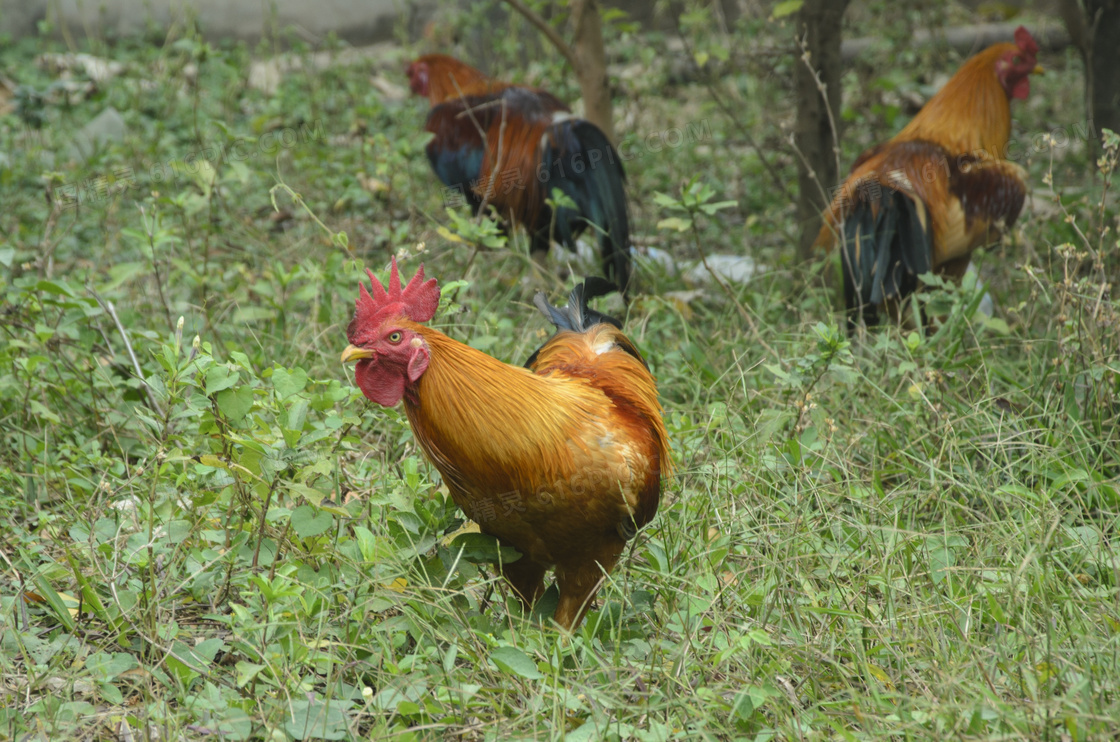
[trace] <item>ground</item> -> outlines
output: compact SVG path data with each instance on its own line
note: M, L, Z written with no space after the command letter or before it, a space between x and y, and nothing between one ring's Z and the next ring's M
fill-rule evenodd
M391 254L441 280L445 298L433 324L500 359L520 364L548 331L529 299L541 287L557 301L575 278L558 279L568 254L554 250L551 274L535 272L522 234L506 242L438 186L423 155L425 105L405 96L403 62L436 42L354 51L295 47L285 63L267 61L282 44L206 44L188 27L72 48L38 39L0 46L0 507L7 513L0 612L0 737L15 739L637 739L1107 739L1118 714L1118 351L1116 202L1093 162L1083 116L1080 60L1071 52L1050 54L1026 104L1016 103L1014 140L1034 187L1028 210L1003 242L976 256L978 281L930 289L929 302L945 319L930 332L893 328L845 337L831 258L795 262L790 29L764 12L723 32L699 10L683 19L683 38L641 33L615 18L607 30L639 254L638 289L625 323L658 378L677 467L656 520L635 539L583 627L567 640L523 615L490 566L459 557L445 536L462 518L415 445L403 413L367 403L338 359L364 267L384 275ZM841 165L898 129L961 59L945 49L907 45L911 18L886 15L876 46L846 72ZM574 78L520 21L494 30L481 10L452 21L464 56L489 37L492 71L576 98ZM751 258L764 274L722 288L693 267L702 254ZM122 65L89 67L75 51ZM986 290L995 315L976 312Z

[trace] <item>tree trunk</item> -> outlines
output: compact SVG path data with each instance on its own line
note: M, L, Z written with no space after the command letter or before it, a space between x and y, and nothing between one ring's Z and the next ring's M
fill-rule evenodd
M1083 62L1087 61L1089 54L1089 33L1084 14L1079 0L1058 0L1058 11L1069 35L1071 43L1077 48L1082 58Z
M1090 123L1090 129L1094 134L1094 151L1099 151L1101 131L1106 128L1120 133L1120 0L1084 0L1087 26L1089 33L1089 51L1086 65L1087 95Z
M571 4L571 20L574 28L572 47L575 71L584 103L584 117L604 131L610 140L614 142L613 109L603 38L600 10L598 0L573 0Z
M550 23L520 0L504 0L508 4L540 30L566 59L575 73L580 86L585 109L583 117L593 123L605 132L610 140L614 142L613 110L602 30L602 24L598 0L570 0L570 20L573 27L573 42L569 46Z
M834 129L838 125L841 100L841 20L850 0L805 0L798 17L799 35L804 39L808 60L798 59L795 72L795 89L797 112L795 131L795 144L801 155L798 159L798 217L801 228L798 253L801 259L810 258L812 244L820 228L820 214L828 203L830 190L839 182L838 156L839 148L839 131Z

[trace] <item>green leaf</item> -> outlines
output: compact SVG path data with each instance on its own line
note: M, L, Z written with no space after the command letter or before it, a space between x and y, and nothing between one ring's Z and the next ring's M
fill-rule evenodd
M216 364L207 369L205 380L205 391L208 396L212 396L218 392L235 386L239 380L239 376L238 372L223 364Z
M671 217L660 220L657 224L657 229L673 229L677 231L682 232L689 230L692 225L692 219L685 217Z
M69 631L73 631L75 626L72 616L70 615L69 608L63 598L54 589L45 576L37 575L34 579L36 590L40 595L44 597L54 611L56 616L63 625Z
M346 738L347 718L342 708L342 703L332 700L317 699L313 700L295 700L291 702L289 719L283 727L295 740L336 740Z
M995 317L982 316L981 320L985 328L1001 335L1006 335L1010 334L1010 328L1005 320Z
M109 616L98 594L91 584L89 580L83 573L77 558L67 549L66 557L71 567L75 579L81 590L84 603L99 620L109 622Z
M290 492L295 495L303 498L317 508L320 507L321 502L325 499L326 494L310 486L296 482L289 482L287 486Z
M521 559L521 554L515 548L501 545L497 538L487 534L479 533L464 533L455 538L449 547L454 554L462 550L462 559L472 563L508 563Z
M384 546L370 530L361 526L355 526L353 529L363 561L368 562L376 562L387 556L388 549L388 545Z
M298 367L290 371L284 368L276 367L273 372L272 377L273 385L279 398L283 400L302 391L308 382L308 373L303 369Z
M741 691L736 698L733 708L736 715L742 720L746 721L750 719L752 715L766 703L769 698L782 695L776 689L768 685L764 687L753 686Z
M55 424L61 424L61 418L42 404L36 400L30 400L29 407L34 416Z
M783 382L789 383L791 380L791 375L776 364L763 364L763 367Z
M36 285L37 290L73 298L77 298L75 291L66 283L62 281L48 280L40 280Z
M574 210L578 209L577 204L571 198L558 188L552 188L549 199L556 208L566 208Z
M801 10L804 0L784 0L776 5L772 11L771 18L775 20L783 18L798 12Z
M104 682L111 682L121 674L138 666L136 659L129 653L114 653L96 652L85 659L85 667L96 680Z
M545 677L537 668L535 663L522 651L513 647L498 647L491 652L490 659L501 671L519 676L528 679L540 679Z
M530 619L536 623L543 623L547 626L553 617L559 601L559 591L555 583L545 590L544 594L540 596L534 604L530 613Z
M211 638L191 647L181 641L175 641L172 645L172 653L166 659L167 667L186 688L206 670L213 661L217 653L225 644L224 640L217 638Z
M262 671L267 667L264 665L251 663L244 661L238 661L235 666L236 672L236 683L237 687L242 688L247 685Z
M724 201L702 204L699 207L701 211L710 216L719 211L730 208L734 208L738 206L738 202L734 200L727 200L729 201Z
M251 387L245 385L232 389L227 389L220 392L214 398L219 409L229 422L239 421L247 415L253 405L253 391Z
M750 629L744 636L740 637L740 645L744 648L749 648L750 645L755 644L772 647L773 643L769 635L764 631L760 629Z
M605 721L597 721L593 716L580 726L563 735L564 742L593 742L607 738L607 725Z
M212 187L216 177L216 171L208 160L203 159L199 163L197 170L192 173L194 179L196 183L206 196L209 197Z
M291 448L295 447L302 433L310 403L308 399L300 397L294 400L286 412L282 431L287 445Z
M241 351L231 350L229 354L230 359L250 373L250 377L255 377L252 364L247 355Z
M327 503L323 503L318 506L323 512L332 514L341 518L349 518L354 517L352 513L344 508Z
M317 510L309 505L302 505L291 512L290 521L300 539L313 537L327 531L333 524L334 518L331 514Z
M945 580L951 568L956 565L956 552L953 547L957 542L953 539L943 539L939 537L932 537L926 541L929 555L929 563L930 577L934 583L939 583Z

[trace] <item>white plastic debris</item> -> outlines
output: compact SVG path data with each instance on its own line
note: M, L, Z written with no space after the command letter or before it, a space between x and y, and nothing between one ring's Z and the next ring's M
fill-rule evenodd
M702 261L697 261L685 274L686 278L695 283L704 283L712 280L712 270L722 278L733 283L747 283L759 273L761 268L753 259L747 256L717 254L707 256L707 265Z

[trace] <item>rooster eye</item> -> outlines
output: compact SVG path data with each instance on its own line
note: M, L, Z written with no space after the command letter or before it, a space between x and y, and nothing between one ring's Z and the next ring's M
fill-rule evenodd
M388 337L389 342L395 344L400 343L403 337L401 331L392 332Z

